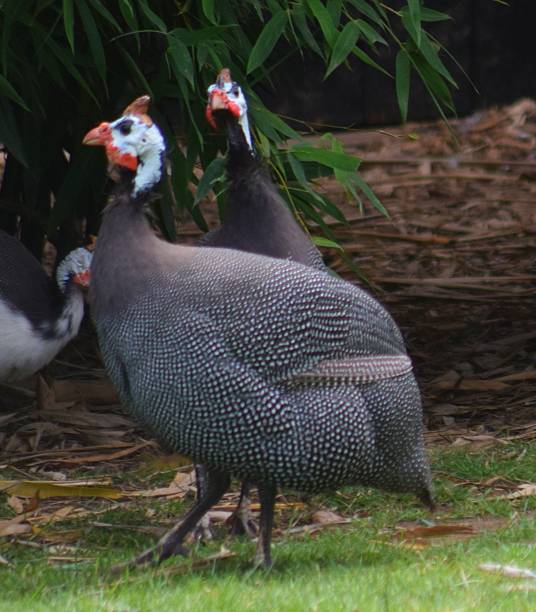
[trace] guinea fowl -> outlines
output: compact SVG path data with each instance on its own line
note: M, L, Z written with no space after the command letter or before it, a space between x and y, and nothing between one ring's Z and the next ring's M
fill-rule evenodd
M168 446L207 467L207 490L180 523L134 561L137 565L184 553L183 540L229 487L231 475L258 486L261 509L257 562L271 566L270 544L275 494L279 486L311 493L351 483L414 493L424 502L432 505L430 472L424 449L420 396L399 329L383 307L365 292L347 282L301 264L230 249L191 247L166 243L153 233L143 212L161 178L165 143L159 130L146 113L150 99L146 95L130 105L119 119L96 127L85 136L84 143L104 146L111 162L121 165L122 176L106 208L91 268L90 302L105 366L122 399L136 418Z
M230 70L224 67L219 73L215 83L208 88L207 119L216 130L226 129L228 136L227 171L229 183L226 213L222 225L204 236L200 241L200 245L236 249L283 259L289 259L309 266L327 271L319 251L297 222L279 193L264 163L254 152L249 124L247 101L239 84L232 80ZM251 536L255 534L255 524L250 515L249 484L243 483L238 507L231 520L232 530L237 533L244 532ZM196 466L199 494L203 494L204 471L201 466Z
M83 288L88 287L90 266L92 254L84 248L77 249L68 254L58 267L56 277L57 284L47 275L37 260L17 239L0 230L0 259L2 263L0 271L0 382L9 383L29 376L51 361L55 356L78 332L84 310Z
M249 126L246 100L239 85L231 79L230 69L225 68L220 71L216 83L208 87L207 119L216 130L227 128L228 142L227 173L229 181L228 205L222 225L204 236L200 244L216 247L232 248L283 259L289 259L314 267L325 269L320 253L299 225L278 191L261 159L254 153Z

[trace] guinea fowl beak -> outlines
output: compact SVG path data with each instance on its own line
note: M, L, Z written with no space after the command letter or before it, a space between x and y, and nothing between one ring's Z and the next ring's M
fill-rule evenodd
M207 121L211 124L214 129L218 130L220 127L215 118L215 113L218 115L226 111L236 118L238 119L241 114L240 108L234 101L230 100L226 92L220 89L215 89L211 92L206 109L206 115Z
M93 146L105 146L112 140L112 136L109 124L107 122L103 122L98 126L89 131L85 136L82 142L86 145Z
M228 99L226 95L218 90L215 90L212 95L209 103L212 111L228 110Z
M90 270L88 269L74 275L72 280L75 284L83 288L89 287L90 279Z

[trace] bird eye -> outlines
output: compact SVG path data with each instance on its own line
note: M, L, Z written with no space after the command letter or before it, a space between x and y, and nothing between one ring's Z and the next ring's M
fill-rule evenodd
M131 122L125 122L121 124L120 123L119 128L120 132L124 135L126 135L130 134L131 130Z

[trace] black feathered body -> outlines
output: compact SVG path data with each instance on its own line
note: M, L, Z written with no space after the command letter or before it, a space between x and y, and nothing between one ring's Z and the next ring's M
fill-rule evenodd
M75 289L68 284L65 293L61 291L57 284L48 276L33 255L15 238L0 230L0 382L13 382L31 375L52 360L59 351L78 331L83 315L83 296Z
M65 299L57 284L46 274L37 259L14 237L0 230L0 300L8 304L15 310L23 314L34 327L41 327L48 322L55 321L61 313Z
M231 119L228 123L229 145L227 171L229 182L228 202L225 217L221 226L205 235L201 240L200 245L236 249L283 259L287 259L318 268L325 268L320 253L303 229L298 223L279 193L269 174L268 170L259 158L250 151L241 127Z

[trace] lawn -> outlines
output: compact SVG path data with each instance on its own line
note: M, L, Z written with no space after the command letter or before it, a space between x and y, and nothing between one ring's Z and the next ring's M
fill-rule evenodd
M511 443L473 451L467 448L435 448L431 451L438 505L437 513L431 515L410 498L354 488L308 499L304 505L293 495L282 499L276 523L281 527L274 546L274 568L269 571L252 571L254 544L243 540L217 540L207 545L194 545L190 559L172 559L160 567L112 575L110 567L155 541L145 530L166 526L191 500L180 503L139 498L134 502L90 500L95 516L44 523L30 535L0 539L0 555L10 564L0 565L1 611L66 610L73 611L116 610L364 610L536 610L536 580L483 570L481 564L492 563L536 570L536 527L534 519L536 500L523 485L532 482L536 469L536 445ZM171 470L152 475L138 466L113 474L114 484L121 487L143 481L143 487L165 485ZM353 519L347 525L327 525L332 517ZM11 507L1 507L1 516L15 515ZM73 504L72 498L64 498L62 504ZM219 526L217 535L224 536L225 530ZM223 544L230 553L221 552Z

